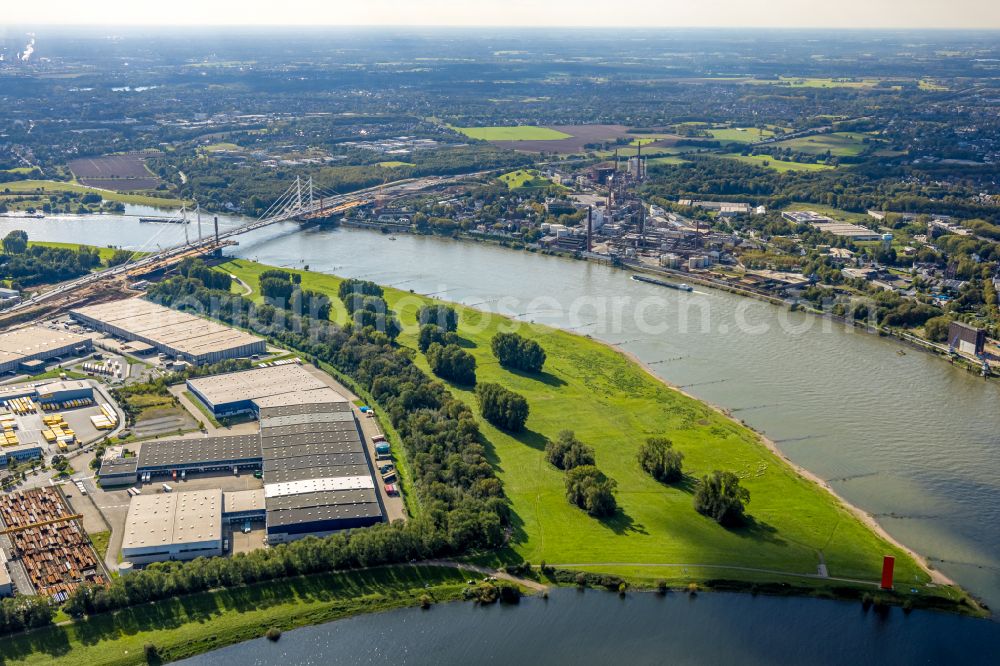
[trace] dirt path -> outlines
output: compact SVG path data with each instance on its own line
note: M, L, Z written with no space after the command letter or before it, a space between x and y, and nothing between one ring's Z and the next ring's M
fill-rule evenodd
M829 580L878 587L880 583L876 581L823 575L818 573L813 574L731 565L700 564L694 563L645 563L623 562L595 562L593 563L562 563L548 565L556 568L573 569L596 567L606 567L613 566L651 568L658 567L680 568L685 567L715 569L759 573L789 577L807 578L817 580Z
M429 566L437 566L463 570L469 570L499 579L511 582L528 588L538 592L544 592L549 588L545 585L533 580L517 577L502 571L483 566L447 560L425 560L419 564Z
M839 503L879 536L891 544L910 555L930 577L935 584L958 586L949 577L928 565L925 558L892 536L868 513L849 502L836 492L828 482L807 469L790 460L777 446L772 440L744 423L733 418L727 411L716 405L690 394L660 377L653 371L651 367L632 353L608 344L608 346L643 368L649 375L669 388L697 401L707 405L727 418L753 430L762 444L776 456L800 475L818 485L836 499ZM830 580L839 580L831 576Z

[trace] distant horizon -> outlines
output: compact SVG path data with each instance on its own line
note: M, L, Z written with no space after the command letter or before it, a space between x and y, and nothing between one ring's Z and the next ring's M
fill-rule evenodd
M799 0L701 0L698 4L680 0L634 0L620 9L598 0L548 0L544 4L526 0L367 0L357 3L300 0L287 7L263 0L176 0L168 4L137 3L132 0L99 0L85 4L69 0L39 0L5 7L0 34L14 26L81 27L128 26L158 28L187 27L294 27L473 28L509 29L513 28L678 29L939 30L1000 31L1000 4L992 0L911 0L902 8L897 0L843 0L834 4L803 3Z

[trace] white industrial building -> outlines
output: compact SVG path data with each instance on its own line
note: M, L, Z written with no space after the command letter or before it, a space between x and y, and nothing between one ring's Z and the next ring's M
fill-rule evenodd
M64 330L57 330L39 326L28 326L0 334L0 373L21 370L27 372L41 368L43 362L54 357L68 356L92 351L93 347L91 338L72 333ZM24 366L31 363L32 367Z
M78 321L95 329L129 341L137 341L148 344L160 352L195 364L214 363L225 359L245 357L266 352L266 342L261 338L185 312L176 311L140 298L122 300L70 310L70 314Z
M143 564L160 561L193 559L202 556L220 556L223 552L222 527L223 493L221 489L204 490L133 496L128 512L122 546L122 558L135 564Z

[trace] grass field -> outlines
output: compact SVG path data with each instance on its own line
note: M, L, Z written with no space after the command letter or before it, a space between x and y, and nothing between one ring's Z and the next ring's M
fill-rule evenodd
M109 530L99 532L91 533L89 535L92 544L100 559L103 560L107 552L109 546L111 534Z
M507 185L510 190L519 189L542 188L556 185L553 181L543 177L535 170L518 170L501 175L499 179Z
M836 167L830 165L818 163L803 163L777 160L768 155L750 155L746 156L736 153L721 154L719 157L730 159L770 169L778 172L799 171L819 171L832 169Z
M541 326L519 323L459 306L462 345L477 358L479 381L498 381L529 399L531 410L526 432L513 436L481 422L487 450L512 502L514 530L509 559L587 566L594 570L632 568L638 576L674 578L727 577L755 580L783 578L779 574L704 567L743 567L810 575L815 573L823 557L831 576L877 580L884 553L897 557L897 580L922 587L930 578L908 555L877 536L834 497L801 476L763 445L756 434L700 402L667 387L620 353L594 340ZM566 427L575 430L578 437L595 448L597 465L618 483L619 513L606 521L592 518L565 501L563 474L544 460L544 442ZM744 529L727 530L695 512L692 505L693 480L715 469L738 472L752 496L749 511L754 520ZM505 325L515 325L521 334L538 340L549 354L543 375L535 376L501 369L488 349L492 334ZM667 435L685 455L686 481L674 486L661 485L643 472L636 461L637 448L647 436ZM406 328L399 342L415 348L415 310L430 299L387 288L386 295ZM335 301L339 277L303 272L302 287L329 293ZM236 259L219 267L255 286L263 266ZM455 395L476 409L474 394L466 388L452 386ZM344 310L338 306L331 318L343 320ZM417 363L427 370L425 358L417 353Z
M752 143L773 136L774 132L769 129L762 129L754 127L748 128L735 128L707 129L706 132L715 140L725 143Z
M237 144L229 142L218 142L201 147L206 152L240 151L243 148Z
M469 573L454 569L405 566L298 578L164 600L112 614L100 615L82 622L3 638L0 659L4 666L20 665L71 666L121 666L146 663L143 645L150 643L157 647L158 663L177 660L232 644L260 637L272 626L284 631L300 626L322 623L355 614L417 605L421 596L427 594L437 601L458 599Z
M854 156L860 154L866 147L865 141L866 135L859 133L830 133L796 138L778 142L772 145L784 148L789 148L795 151L814 154L823 154L828 151L835 156Z
M689 161L679 156L669 155L665 156L660 156L647 159L650 165L656 164L677 165L685 164Z
M401 161L383 161L378 163L378 166L385 168L392 168L401 167L414 166L414 164L409 162Z
M101 261L106 262L113 255L116 250L112 248L104 247L90 246L83 244L46 241L29 241L29 246L35 246L61 248L77 250L83 247L92 247L98 250ZM141 252L137 252L136 255L143 256L148 253ZM100 270L104 268L103 266L94 270Z
M549 128L536 126L508 126L506 127L453 127L453 129L473 139L489 141L519 141L556 140L570 138L570 134Z
M156 207L176 207L184 203L178 199L155 196L132 194L111 191L84 186L77 183L45 180L25 180L5 183L0 183L0 194L41 194L46 195L67 192L82 194L91 193L100 194L104 200L140 205L144 205Z

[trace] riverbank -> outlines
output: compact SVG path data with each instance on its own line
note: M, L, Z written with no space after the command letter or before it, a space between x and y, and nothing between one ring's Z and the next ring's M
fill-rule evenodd
M882 527L873 516L852 504L839 494L828 482L804 467L790 460L770 438L748 425L743 420L737 420L741 425L754 431L761 442L776 456L793 469L801 476L822 488L880 537L906 553L917 562L931 578L934 583L939 585L958 586L953 580L941 572L931 567L924 557L895 538ZM617 350L633 362L639 365L654 379L662 382L672 389L694 400L699 400L681 388L659 377L650 366L634 354L623 350ZM702 400L720 414L736 421L731 412L717 405Z
M12 636L0 637L0 664L7 666L79 666L126 666L173 661L261 637L272 627L282 631L357 615L422 604L425 596L435 603L461 599L467 578L480 576L475 571L449 566L418 566L405 565L287 579L174 598ZM147 660L146 645L153 646L155 657Z
M498 381L528 398L532 410L526 432L513 436L480 421L484 442L512 502L515 528L510 549L484 562L497 566L520 562L573 563L576 568L600 571L635 563L635 574L648 580L665 579L677 585L723 577L755 583L798 579L829 589L846 585L875 591L883 553L897 557L897 580L905 582L905 596L929 595L954 602L962 597L961 591L943 583L905 550L872 530L861 518L814 479L801 476L775 447L744 426L649 374L649 369L601 342L540 325L513 320L469 307L458 306L462 346L476 358L479 381ZM575 430L578 437L595 449L598 466L618 482L619 514L603 522L589 517L565 501L562 475L544 460L544 442L566 427ZM751 493L751 525L741 530L726 530L692 511L690 495L694 480L715 468L738 472ZM548 355L544 374L538 377L499 368L489 349L489 339L501 328L512 328L542 344ZM635 455L645 436L666 435L686 456L687 482L675 488L657 483L639 470ZM390 288L385 295L406 328L398 342L410 348L416 347L415 311L423 304L441 301ZM340 277L296 270L302 277L303 287L329 294L336 304L331 317L339 321L345 315L336 298ZM236 259L219 266L253 288L266 266ZM469 387L450 385L450 391L475 409L476 401ZM415 353L418 365L430 372L422 355Z

